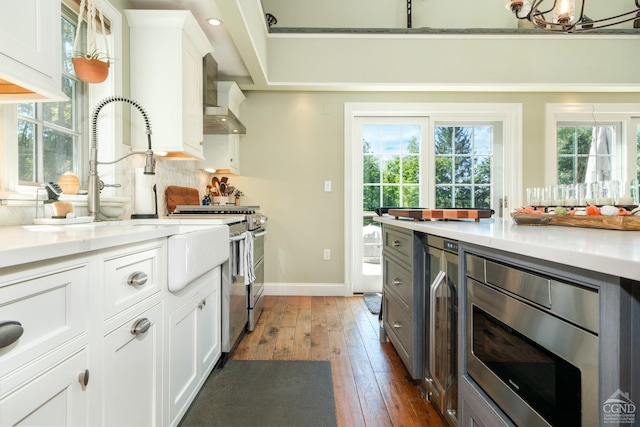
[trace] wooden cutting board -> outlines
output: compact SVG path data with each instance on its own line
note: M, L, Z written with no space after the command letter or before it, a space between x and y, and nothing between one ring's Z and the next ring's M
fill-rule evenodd
M425 219L473 219L477 221L482 218L490 218L493 212L488 209L389 209L388 214L397 218L400 217L406 217L411 218L417 221Z
M173 213L177 205L200 205L200 200L199 191L195 188L176 186L168 186L165 190L166 205L169 213Z

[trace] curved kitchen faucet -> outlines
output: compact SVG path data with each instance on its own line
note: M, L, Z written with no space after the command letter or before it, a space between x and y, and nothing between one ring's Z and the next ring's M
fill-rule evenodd
M100 179L97 170L98 164L114 164L134 154L144 154L146 158L144 174L155 175L155 161L151 147L151 128L149 119L147 114L140 104L135 101L125 97L119 96L113 96L104 99L98 103L93 112L91 119L91 132L92 136L91 145L88 184L88 192L87 207L89 215L98 221L98 214L100 210L100 192L104 185ZM148 141L148 148L144 153L134 152L126 155L112 162L98 162L97 157L97 120L100 110L108 104L115 101L126 102L132 105L138 109L144 118L146 127L146 133Z

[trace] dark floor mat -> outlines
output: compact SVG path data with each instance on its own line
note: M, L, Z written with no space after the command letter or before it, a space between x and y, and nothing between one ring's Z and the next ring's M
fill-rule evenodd
M382 294L377 292L365 292L363 295L364 301L368 308L372 314L379 314L381 306L381 298Z
M229 360L221 370L215 370L203 387L199 395L181 423L180 427L197 426L240 426L244 427L291 426L337 426L330 361L249 361Z

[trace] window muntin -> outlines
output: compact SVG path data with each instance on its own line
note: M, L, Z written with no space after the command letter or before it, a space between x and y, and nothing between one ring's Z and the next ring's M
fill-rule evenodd
M557 184L570 184L603 181L620 178L621 161L620 152L625 149L624 144L619 138L622 123L568 122L557 122Z
M491 171L493 156L493 127L488 125L437 125L435 129L434 149L435 153L435 208L442 208L455 207L460 208L490 208L492 193L492 175Z
M80 112L86 109L85 84L75 77L71 60L77 17L63 7L61 26L62 50L62 75L61 82L62 90L69 99L61 102L29 103L21 103L17 105L18 119L17 127L18 137L18 176L19 186L38 186L43 182L56 181L61 174L68 171L84 176L83 150L81 144L83 140L83 125L80 119Z
M559 178L565 180L572 177L558 177L559 167L558 155L559 151L558 128L567 124L588 128L601 127L605 128L612 127L615 133L612 137L615 141L612 145L615 154L611 157L611 164L610 180L619 182L621 186L626 186L638 177L639 167L637 158L638 152L638 127L640 127L640 103L557 104L546 104L545 110L545 151L544 180L540 181L539 185L555 185L559 183ZM586 137L592 138L586 129ZM566 171L572 166L563 166ZM576 174L576 180L582 175Z
M381 206L395 206L418 207L420 202L420 186L421 126L413 124L408 125L366 124L362 126L363 140L362 144L363 162L363 207L365 212L372 211Z

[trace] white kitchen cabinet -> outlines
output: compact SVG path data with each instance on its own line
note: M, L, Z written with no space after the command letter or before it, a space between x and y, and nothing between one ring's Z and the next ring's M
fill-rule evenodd
M26 382L16 389L0 397L0 426L16 425L53 426L85 426L90 425L88 417L88 400L89 390L80 382L84 379L79 375L84 372L88 364L86 349L82 349L63 360Z
M142 105L148 113L152 131L152 147L154 151L166 151L170 156L203 159L203 56L213 51L207 38L190 11L182 10L125 10L130 28L130 63L131 97ZM134 150L146 150L148 143L144 123L140 118L138 112L132 112L131 144Z
M158 303L150 308L127 318L119 327L105 336L103 343L103 392L101 426L153 426L162 424L162 409L161 405L162 387L162 303Z
M239 135L204 135L204 139L203 154L206 160L199 162L199 167L206 169L215 169L216 173L225 173L240 174Z
M220 267L216 267L197 279L182 290L169 296L169 304L181 304L169 314L168 327L167 352L169 359L165 372L168 382L169 425L174 426L178 424L221 355L221 312L221 274Z
M101 397L98 403L101 415L98 423L105 426L120 425L162 425L163 410L162 406L163 338L164 322L163 317L162 290L166 288L167 281L166 264L166 239L158 239L147 242L119 247L97 253L102 267L103 281L100 294L101 312L96 312L96 323L100 323L104 336L101 345Z
M0 425L94 425L98 426L127 425L162 426L178 424L221 356L221 267L217 266L198 277L180 291L169 293L167 279L167 237L161 237L135 243L123 244L51 260L0 268L0 321L18 321L25 330L19 338L0 349Z
M87 425L87 392L79 381L79 375L89 368L86 352L89 325L88 314L89 259L84 257L78 259L39 263L22 267L0 269L0 321L18 322L24 331L14 342L5 341L5 346L0 349L0 425L24 424Z
M60 30L61 10L60 0L20 0L22 1L3 2L0 18L0 101L14 102L29 99L65 100L65 96L61 91L61 34Z

